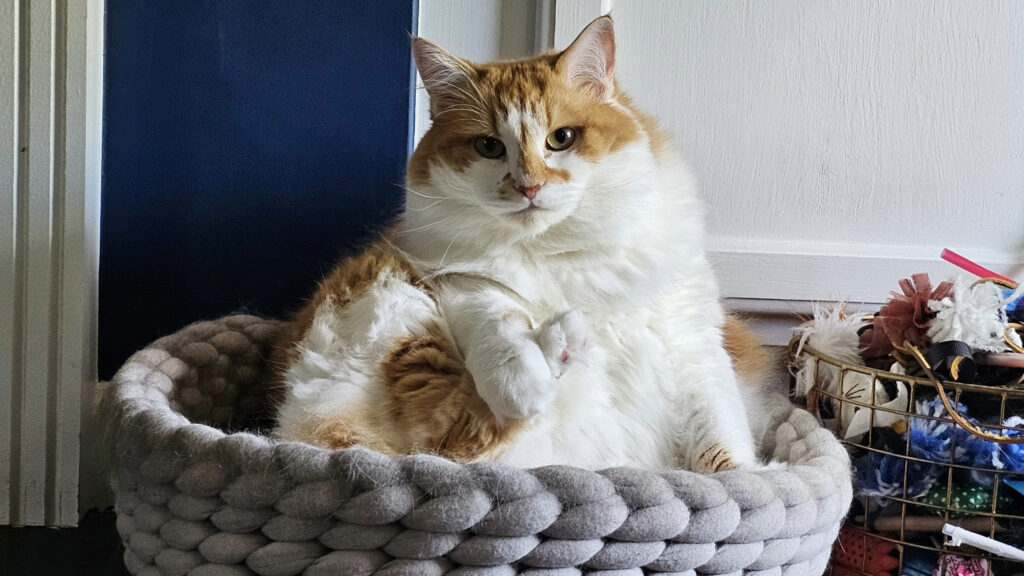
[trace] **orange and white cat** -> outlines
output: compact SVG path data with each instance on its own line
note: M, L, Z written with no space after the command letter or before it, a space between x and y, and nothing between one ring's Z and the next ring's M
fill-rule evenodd
M766 355L742 328L724 316L716 282L704 254L703 212L693 177L663 132L616 87L615 45L612 19L603 16L590 24L567 50L518 61L473 65L422 39L413 39L414 59L430 97L432 123L408 163L407 206L397 225L376 243L338 266L288 328L274 355L283 381L278 400L277 436L333 448L357 445L392 453L431 452L463 461L496 460L526 467L557 463L597 468L621 465L713 471L758 463L747 410L726 341L748 366L765 365Z

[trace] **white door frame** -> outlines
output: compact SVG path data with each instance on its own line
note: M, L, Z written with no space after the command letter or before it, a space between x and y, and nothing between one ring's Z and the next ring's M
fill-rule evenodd
M0 214L0 325L0 524L70 526L78 523L80 479L105 481L105 471L92 469L80 455L80 447L95 444L98 439L90 435L88 423L96 386L96 346L100 200L104 0L1 0L0 9L0 93L0 185L7 190Z

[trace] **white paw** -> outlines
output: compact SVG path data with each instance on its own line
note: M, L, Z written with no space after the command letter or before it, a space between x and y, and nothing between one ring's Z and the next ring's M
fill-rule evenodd
M557 379L562 376L573 363L585 360L585 356L589 343L589 330L581 313L576 309L554 316L540 326L534 333L537 344L544 356L553 377Z
M492 342L490 346L480 349L478 354L467 356L467 365L476 382L478 392L495 414L502 417L514 419L527 419L545 411L556 395L557 387L547 360L544 354L533 338L520 336L517 341Z
M518 419L526 419L544 412L553 400L557 391L557 386L545 357L539 347L529 340L524 340L522 348L508 361L499 367L495 374L502 382L503 393L498 412L505 416Z
M520 335L515 341L501 341L477 348L478 352L467 356L467 365L477 384L477 390L495 414L511 419L527 419L544 412L556 397L558 388L557 380L574 362L583 361L589 344L589 332L581 314L575 310L553 317L531 333Z

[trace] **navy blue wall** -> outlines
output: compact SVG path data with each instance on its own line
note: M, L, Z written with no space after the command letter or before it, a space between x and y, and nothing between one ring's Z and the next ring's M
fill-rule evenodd
M242 310L279 317L296 309L340 255L352 250L396 213L402 198L400 185L410 144L412 66L408 40L417 20L415 0L376 2L325 0L107 0L99 331L100 375L106 379L137 348L192 321Z

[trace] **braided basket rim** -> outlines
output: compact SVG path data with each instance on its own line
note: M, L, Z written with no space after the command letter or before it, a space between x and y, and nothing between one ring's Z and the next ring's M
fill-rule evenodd
M651 486L669 486L690 516L735 501L740 520L729 534L716 534L712 542L719 556L737 546L760 544L759 554L744 560L709 561L688 571L714 574L738 571L771 573L803 566L793 573L821 574L852 498L849 457L836 439L807 412L794 407L776 429L775 459L789 464L782 470L728 471L706 476L683 470L650 471L630 467L595 471L559 465L526 470L491 463L460 464L432 455L391 456L360 448L330 450L250 432L226 432L213 426L192 422L181 413L179 401L187 381L196 379L196 367L180 359L186 345L213 341L226 332L247 334L249 348L243 350L237 339L223 338L216 356L207 366L241 351L251 356L253 346L265 345L282 323L243 314L192 324L133 354L113 378L101 409L108 425L106 443L114 455L111 479L118 505L118 516L131 517L131 505L147 486L160 488L166 493L152 497L165 503L176 494L227 499L227 491L245 475L279 480L281 489L260 506L281 509L281 500L302 484L326 481L353 487L349 500L367 492L411 485L418 496L415 510L392 520L406 529L442 533L450 529L464 539L488 534L485 524L499 505L516 501L527 480L540 487L531 496L554 494L560 510L555 520L535 532L536 538L550 538L554 524L565 525L561 537L574 541L594 536L572 533L572 526L601 521L602 508L589 515L582 504L603 501L625 502L630 516L600 537L601 550L577 566L593 574L605 570L670 570L649 559L639 566L617 566L613 560L602 563L602 554L614 545L662 543L660 550L707 541L686 537L693 520L677 535L644 523L639 512L657 509ZM470 519L458 527L432 526L428 513L415 515L429 503L447 497L465 498L480 493L490 502L488 516ZM231 463L220 466L224 477L202 477L201 488L187 487L184 479L191 465L211 459ZM118 523L126 548L126 564L133 573L145 573L155 560L142 561L129 545L139 526ZM372 574L426 574L416 560L388 556ZM801 543L775 560L763 558L771 543L788 539ZM812 503L817 506L812 520L787 518L786 510L803 510ZM451 553L436 558L448 569L462 565ZM761 519L761 529L744 524L758 514L782 518ZM482 572L467 565L459 573L503 574L516 572ZM753 494L768 487L770 499ZM164 461L152 459L152 454L172 455ZM323 554L313 565L332 551L321 546ZM256 571L251 554L245 562ZM595 495L593 486L606 491Z

